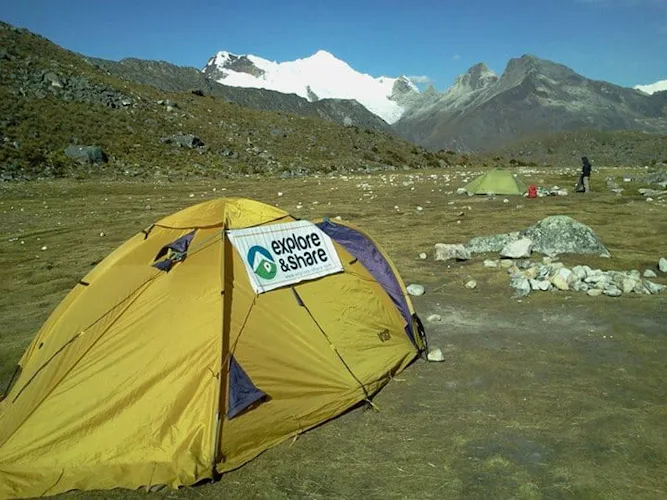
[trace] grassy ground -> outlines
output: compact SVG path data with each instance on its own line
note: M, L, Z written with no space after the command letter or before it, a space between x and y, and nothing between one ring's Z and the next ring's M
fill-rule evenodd
M470 197L453 194L475 171L444 170L352 177L312 177L300 179L243 178L238 180L205 180L182 183L60 181L0 185L0 259L4 265L0 267L0 387L4 388L18 359L41 323L81 276L121 242L164 215L205 199L220 196L243 196L278 205L301 217L340 216L370 231L390 253L406 281L424 284L427 294L414 300L421 317L439 313L443 321L426 325L430 340L446 352L445 364L415 363L376 396L379 412L355 410L265 454L216 483L154 493L155 498L661 498L667 497L667 448L664 361L667 355L667 296L596 298L566 292L534 294L520 301L512 298L506 273L482 267L482 255L462 264L432 261L434 243L462 243L474 236L522 229L549 215L565 214L591 226L610 249L613 258L563 257L565 264L583 263L606 269L655 269L658 258L667 255L667 206L645 201L636 191L640 184L619 182L631 170L603 169L593 179L594 194L536 199ZM572 188L575 172L525 170L528 182ZM144 498L144 492L121 491L64 494L64 498ZM620 197L606 189L605 177L617 180L626 190ZM474 291L463 287L469 277L479 281ZM664 275L654 281L667 283Z

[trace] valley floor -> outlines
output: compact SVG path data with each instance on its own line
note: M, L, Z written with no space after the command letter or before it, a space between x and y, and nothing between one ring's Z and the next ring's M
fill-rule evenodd
M205 181L184 184L57 182L0 185L0 253L2 257L0 311L0 384L4 388L16 362L38 328L77 280L117 245L162 216L199 201L217 196L245 196L283 207L299 217L339 216L369 230L391 255L407 282L424 284L427 293L413 300L422 319L438 313L443 320L426 324L430 343L445 351L444 363L414 362L375 397L379 412L356 409L272 450L215 483L154 493L155 498L411 498L666 498L667 455L665 365L667 351L667 295L595 297L567 292L536 292L519 300L513 298L506 271L482 267L483 255L461 264L433 261L434 243L463 243L473 236L520 230L548 215L566 214L592 227L611 251L612 259L564 255L564 263L620 270L656 268L658 257L667 257L667 207L657 202L648 203L637 193L644 170L606 170L595 172L593 193L535 199L456 196L454 191L477 173L464 170L375 174L371 176ZM576 180L576 171L523 171L529 183L570 188ZM69 493L66 498L145 499L145 492L120 491ZM607 189L606 178L626 189L620 195ZM472 277L479 283L472 291L463 286ZM654 280L667 285L666 274Z

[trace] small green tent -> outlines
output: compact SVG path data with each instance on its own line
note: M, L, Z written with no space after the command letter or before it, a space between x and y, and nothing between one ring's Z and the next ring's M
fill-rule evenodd
M526 184L520 178L516 177L510 172L502 169L497 168L489 171L470 182L464 188L468 193L485 195L492 193L498 195L523 195L527 189Z

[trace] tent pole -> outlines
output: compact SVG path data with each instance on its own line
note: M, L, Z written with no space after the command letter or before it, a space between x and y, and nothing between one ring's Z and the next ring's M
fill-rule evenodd
M220 449L225 411L229 366L229 334L231 326L231 305L233 282L233 268L231 261L233 250L223 225L221 237L223 247L222 258L221 275L222 290L221 294L222 300L222 320L220 364L219 370L219 384L217 397L216 426L214 438L211 468L212 479L215 480L218 476L216 466L219 459L224 460Z

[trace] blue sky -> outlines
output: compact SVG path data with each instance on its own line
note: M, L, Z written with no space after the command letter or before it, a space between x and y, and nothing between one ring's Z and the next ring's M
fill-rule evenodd
M239 54L250 53L272 60L282 61L305 57L321 49L327 50L359 71L376 76L422 76L442 91L450 86L456 76L478 62L484 62L498 74L503 71L509 59L526 53L561 63L588 77L627 86L650 83L667 78L667 0L459 0L455 2L444 0L340 0L336 2L312 0L201 0L197 2L129 0L4 0L0 6L0 20L32 30L68 49L88 55L116 60L126 57L164 60L180 65L203 67L210 56L221 49Z

